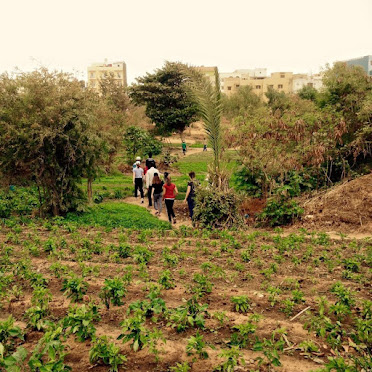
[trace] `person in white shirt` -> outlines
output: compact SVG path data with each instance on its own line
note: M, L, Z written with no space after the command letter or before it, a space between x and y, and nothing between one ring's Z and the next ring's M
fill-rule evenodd
M143 181L144 170L140 166L140 161L136 161L136 168L133 169L133 183L135 187L134 194L134 195L137 199L137 190L139 189L141 196L141 202L143 205L144 201Z
M148 199L149 205L147 206L151 207L152 205L152 186L153 178L155 173L160 174L158 170L154 167L152 166L146 173L145 179L146 181L146 187L148 191Z

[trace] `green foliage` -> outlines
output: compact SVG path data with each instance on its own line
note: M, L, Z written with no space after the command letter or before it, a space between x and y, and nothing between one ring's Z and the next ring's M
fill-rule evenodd
M209 305L200 305L195 297L193 297L186 302L186 304L179 307L171 311L169 318L170 322L169 324L179 332L185 331L186 329L195 327L203 329L205 324L205 315L208 315L207 309Z
M169 370L173 372L189 372L191 369L188 362L184 361L186 362L180 363L176 363L176 365L171 367L170 368Z
M9 218L13 212L18 215L30 215L39 205L37 194L37 190L33 188L24 188L18 187L8 190L10 191L0 191L0 218Z
M69 211L78 209L84 199L83 193L79 187L82 175L95 169L99 160L103 158L105 150L105 142L101 131L97 129L97 117L96 112L97 96L89 90L82 89L80 82L69 75L64 73L50 72L44 68L28 73L20 73L14 77L4 74L0 76L0 108L0 168L3 176L23 182L35 182L41 194L40 201L44 210L55 215L65 214Z
M133 85L129 90L130 98L137 104L146 105L146 114L156 125L159 132L163 134L170 134L173 132L183 132L196 118L197 109L193 99L187 90L186 83L189 79L185 73L186 66L179 63L166 62L163 68L157 70L152 74L148 73L143 77L137 78L137 83Z
M24 336L22 331L19 326L14 326L14 318L10 315L7 320L0 322L0 346L2 349L2 355L6 356L9 352L14 350L15 343L17 339L20 340L24 340Z
M214 368L213 371L218 372L234 372L236 365L237 367L240 361L240 364L245 365L245 361L241 355L239 348L237 346L233 346L229 349L223 349L219 355L219 357L223 358L226 360L222 364Z
M297 202L281 197L274 197L269 199L266 206L262 212L258 216L259 220L272 226L285 225L293 222L297 218L304 213L304 209L298 206Z
M16 351L10 355L6 356L4 356L4 352L2 344L0 342L0 367L4 367L7 372L23 372L24 370L24 363L26 359L28 354L27 350L23 347L22 346L18 347Z
M132 164L136 156L144 157L150 152L154 155L160 154L162 149L162 143L155 138L146 130L139 127L131 126L125 130L123 140L124 150L125 150L128 163Z
M111 302L113 305L120 306L124 304L122 300L125 296L127 291L124 280L118 277L111 279L105 279L104 285L101 290L100 295L104 302L107 309L109 309Z
M68 315L64 318L63 323L64 329L69 328L69 333L74 334L79 342L83 342L88 339L92 339L95 335L96 329L93 324L93 322L100 319L97 306L93 304L87 306L84 304L81 306L74 306L69 308Z
M231 297L231 301L233 304L234 308L236 312L246 313L249 311L251 302L247 295L242 295L240 296L235 296Z
M73 301L75 302L77 301L81 301L86 293L87 292L88 284L89 283L85 282L83 278L79 277L74 274L73 274L68 278L64 279L63 282L61 291L63 291L65 295Z
M186 347L186 352L188 356L192 355L196 353L199 357L201 359L207 359L209 356L206 350L205 351L206 344L203 339L203 336L199 334L199 331L197 331L196 335L189 338Z
M87 212L81 214L69 213L64 221L69 222L74 222L79 225L97 226L101 226L113 228L124 227L124 228L143 229L169 229L170 227L169 223L161 220L151 215L151 213L145 209L141 207L124 203L108 202L93 207Z
M62 327L57 324L52 326L45 332L44 336L40 339L31 356L28 363L31 372L66 372L72 369L64 364L64 358L66 354L64 351L65 347L60 339L64 334Z
M233 119L237 117L244 117L249 116L252 112L254 110L262 105L262 102L259 96L253 92L253 88L249 86L241 86L236 93L230 96L223 96L223 112L226 117L230 119Z
M160 275L158 282L164 289L171 289L175 288L176 285L172 274L170 271L171 270L164 270Z
M243 348L247 346L249 342L250 335L254 334L257 328L257 326L251 322L245 322L247 323L237 325L232 328L238 332L233 333L231 337L231 341L229 343L230 345L234 345Z
M198 187L195 200L195 206L193 220L198 226L206 228L220 228L222 227L227 228L235 226L239 226L242 222L242 220L238 210L238 205L239 199L232 189L227 193L214 188L210 188Z
M309 100L313 101L317 101L318 95L318 91L314 88L310 86L304 86L296 93L298 94L300 98Z
M91 364L101 363L110 367L109 370L111 372L118 372L118 366L124 364L127 359L125 355L120 355L120 349L114 343L110 342L108 336L103 336L94 340L91 348L89 354L89 360Z

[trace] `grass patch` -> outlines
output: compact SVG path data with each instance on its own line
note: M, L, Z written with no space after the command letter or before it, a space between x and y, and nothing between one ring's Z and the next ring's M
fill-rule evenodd
M81 225L100 226L114 228L120 227L134 229L169 229L170 227L169 223L161 220L151 215L151 213L142 207L119 202L106 202L90 208L90 211L80 214L71 213L66 216L65 221L68 222L73 222Z

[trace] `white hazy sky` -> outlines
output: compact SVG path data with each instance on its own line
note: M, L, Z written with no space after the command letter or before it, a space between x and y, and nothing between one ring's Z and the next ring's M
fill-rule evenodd
M135 78L162 66L165 60L186 62L193 65L218 66L222 73L241 68L267 67L269 71L317 72L327 63L372 54L372 0L190 0L113 0L109 1L85 0L0 0L0 72L10 71L17 67L27 72L41 65L51 68L75 73L80 78L86 78L86 67L93 62L124 60L127 65L129 83L133 82Z

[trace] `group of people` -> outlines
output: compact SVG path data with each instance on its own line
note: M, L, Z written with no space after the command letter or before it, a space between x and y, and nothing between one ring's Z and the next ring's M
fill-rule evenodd
M176 218L174 210L174 204L178 191L177 186L172 181L172 179L168 172L164 172L162 180L159 170L156 167L155 161L152 157L152 153L149 153L149 158L146 159L145 168L141 168L141 158L137 156L136 161L133 165L133 173L134 195L137 199L139 192L141 197L141 203L144 203L144 188L143 190L144 181L147 191L148 205L151 209L152 205L156 211L155 215L160 215L162 211L162 201L164 200L168 216L169 223L176 223ZM195 185L194 181L195 177L195 172L190 172L189 175L190 179L188 183L186 194L184 202L188 204L190 218L193 218L195 191Z

